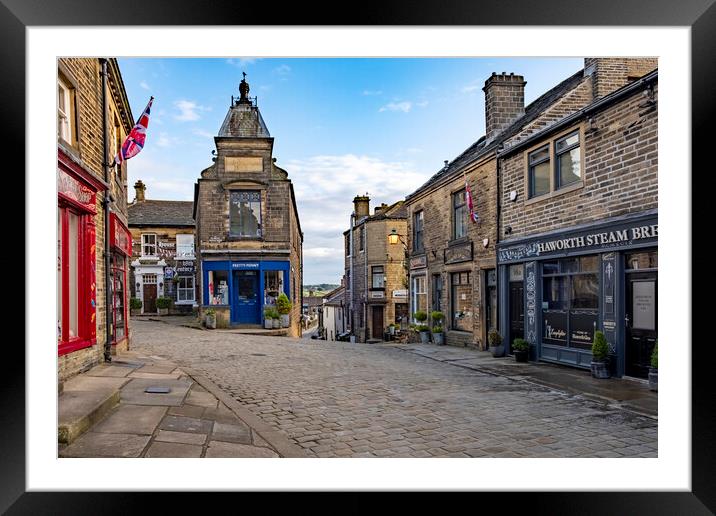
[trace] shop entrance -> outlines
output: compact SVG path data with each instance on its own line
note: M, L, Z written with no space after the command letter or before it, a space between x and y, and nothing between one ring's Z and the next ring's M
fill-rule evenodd
M156 303L157 293L156 274L143 274L143 284L142 288L143 296L143 313L157 313Z
M518 282L510 282L509 287L509 342L506 343L506 348L511 354L511 344L515 339L524 337L524 292L523 281Z
M626 274L626 332L625 375L640 378L647 378L651 355L657 339L657 272L636 272Z
M241 270L233 272L233 315L232 321L241 324L260 324L258 294L259 286L258 275L258 271L247 271Z
M384 336L384 310L383 306L372 306L372 338L383 340Z

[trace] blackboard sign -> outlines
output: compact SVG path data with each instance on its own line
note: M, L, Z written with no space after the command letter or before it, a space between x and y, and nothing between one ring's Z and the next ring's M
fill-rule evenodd
M567 345L568 325L568 312L564 311L558 311L546 310L543 311L544 321L544 328L543 341L547 343L565 346Z
M594 338L594 334L597 321L597 312L593 311L572 311L570 318L570 346L575 347L579 347L585 349L591 349Z

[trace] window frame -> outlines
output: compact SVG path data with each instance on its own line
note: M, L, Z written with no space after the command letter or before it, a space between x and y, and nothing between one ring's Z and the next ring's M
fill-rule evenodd
M177 233L175 237L175 243L176 259L191 259L195 257L194 239L194 235L190 233ZM186 239L190 241L191 254L179 254L180 247L179 243L180 237L189 237Z
M235 188L228 191L229 214L228 221L228 238L234 240L264 240L263 210L264 206L263 197L263 192L261 189L253 188ZM232 232L232 218L231 214L232 210L232 198L234 194L238 194L240 193L254 193L258 194L258 201L259 205L258 210L259 215L258 226L258 235L245 235L237 234Z
M452 240L458 240L467 237L468 233L467 214L468 216L466 188L464 186L456 191L451 192L451 232ZM463 210L463 229L464 233L458 236L457 233L457 222L458 218L455 212L459 209ZM461 193L463 196L463 202L459 206L456 204L456 200Z
M66 145L77 152L79 145L79 119L77 105L77 95L76 97L77 88L76 84L64 70L58 69L57 80L58 86L62 86L66 93L66 97L68 104L68 113L63 113L68 119L67 123L69 131L69 141L60 134L59 127L59 117L60 113L59 100L59 91L57 101L58 130L57 137Z
M413 252L419 253L423 253L425 251L424 244L424 210L417 210L413 215ZM417 223L419 219L420 224Z
M358 231L359 235L359 252L364 252L365 250L366 227L365 223L364 222L360 227Z
M371 289L384 289L386 283L385 270L385 266L381 265L372 265L371 268ZM379 285L375 284L378 277L382 278ZM381 271L377 271L378 268Z
M158 241L156 233L141 233L141 257L147 257L154 258L158 257ZM145 246L151 246L155 249L153 254L145 254ZM149 244L145 242L145 237L152 236L154 237L154 244Z
M584 123L580 123L545 139L523 151L524 188L525 196L524 204L527 205L545 200L584 188L585 184L585 136ZM549 170L550 188L548 192L531 197L530 173L533 166L543 163L546 159L531 165L529 156L545 147L549 145ZM580 151L580 161L581 179L561 187L557 187L557 157L578 147ZM556 149L557 142L574 133L579 135L579 143L557 154Z
M416 324L420 323L413 316L418 310L417 296L425 296L425 308L426 314L428 309L427 304L427 276L423 274L412 275L410 281L410 307L411 311L409 315L410 320ZM419 279L422 280L422 290L418 291L415 287L416 283L420 283Z
M451 271L449 275L450 298L449 303L450 327L451 331L470 332L473 330L469 329L458 328L455 323L456 317L456 287L465 286L469 287L471 298L469 304L472 308L472 313L471 317L473 318L472 325L474 326L475 307L474 298L474 286L472 280L474 275L473 275L471 270L460 270L456 271ZM467 279L466 283L462 281L464 275L465 275ZM455 283L454 278L458 277L458 283Z
M182 275L177 277L176 289L177 291L177 304L191 304L195 303L196 299L196 278L192 275ZM191 291L191 299L181 299L181 292L185 292ZM182 287L182 280L191 280L191 286L186 286Z

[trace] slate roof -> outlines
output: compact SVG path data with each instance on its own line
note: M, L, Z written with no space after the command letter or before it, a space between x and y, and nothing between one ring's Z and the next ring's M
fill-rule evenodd
M384 209L377 213L368 216L367 220L398 219L407 217L407 207L405 207L403 199L388 206Z
M193 202L187 201L146 200L128 205L128 222L129 226L195 226L195 222L193 218Z
M340 286L335 289L324 296L326 300L325 304L333 306L340 306L341 301L342 301L345 294L345 287Z
M460 154L454 160L434 174L428 181L406 197L407 200L428 188L442 178L447 176L480 157L497 147L502 141L517 133L520 129L535 119L551 105L568 92L575 88L584 78L584 70L582 69L566 79L536 99L525 108L525 114L517 120L490 142L486 143L486 136L482 137Z

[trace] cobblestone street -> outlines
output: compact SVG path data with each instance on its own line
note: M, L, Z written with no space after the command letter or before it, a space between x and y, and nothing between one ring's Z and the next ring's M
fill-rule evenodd
M132 350L165 357L210 379L244 406L305 450L308 456L325 457L657 457L657 420L619 409L608 408L604 404L522 381L435 361L389 345L355 344L305 339L243 335L227 332L198 330L152 321L134 321Z

